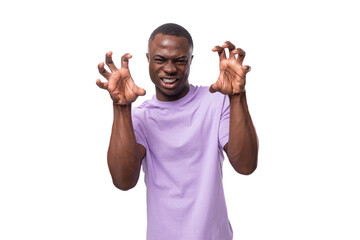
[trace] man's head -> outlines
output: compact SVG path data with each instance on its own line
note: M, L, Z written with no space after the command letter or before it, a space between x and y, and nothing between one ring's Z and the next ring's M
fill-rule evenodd
M161 101L170 101L179 99L185 96L189 89L188 77L190 71L190 67L193 56L192 57L193 44L191 36L186 29L176 24L169 23L162 25L153 31L149 39L147 58L149 62L149 72L151 79L155 85L157 98Z
M192 38L190 34L186 29L181 26L177 24L171 23L167 23L160 26L153 31L149 38L149 44L154 39L157 34L169 35L171 36L184 37L188 40L190 48L193 49L193 43Z

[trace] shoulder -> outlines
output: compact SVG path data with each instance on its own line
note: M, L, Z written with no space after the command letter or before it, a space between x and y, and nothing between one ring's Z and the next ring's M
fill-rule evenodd
M132 117L133 119L137 119L142 120L145 115L146 112L150 107L151 109L151 105L150 100L146 100L138 106L132 108Z
M227 95L225 95L223 94L218 92L212 93L209 91L209 86L194 86L195 90L195 92L198 92L198 94L214 98L222 98Z
M194 92L195 97L199 99L203 102L208 102L213 104L214 102L218 103L222 105L227 99L227 95L225 95L221 93L218 92L212 93L209 91L209 87L207 86L194 86L195 89Z

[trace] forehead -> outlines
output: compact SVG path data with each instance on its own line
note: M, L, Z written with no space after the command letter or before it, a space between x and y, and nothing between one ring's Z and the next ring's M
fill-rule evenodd
M166 57L180 57L177 55L191 55L191 51L192 49L190 48L188 40L184 37L175 36L169 35L157 34L154 39L150 41L149 46L149 53L152 55L160 55Z

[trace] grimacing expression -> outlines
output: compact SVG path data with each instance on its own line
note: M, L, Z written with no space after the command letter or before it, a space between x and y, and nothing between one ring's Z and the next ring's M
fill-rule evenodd
M149 71L150 77L155 86L157 99L161 101L171 101L179 99L185 96L189 89L188 77L190 72L190 67L193 56L192 55L192 48L189 44L188 40L184 37L175 36L169 35L157 34L154 39L149 42L149 49L146 55L149 63Z

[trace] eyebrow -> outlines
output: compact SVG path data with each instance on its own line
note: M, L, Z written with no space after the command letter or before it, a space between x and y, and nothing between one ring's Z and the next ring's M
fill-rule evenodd
M160 55L156 55L152 58L154 58L158 57L164 59L168 59L165 57ZM183 56L176 58L173 60L178 60L184 58L185 59L188 57L186 56Z
M166 59L166 58L160 55L156 55L152 58L158 58L156 57L161 58Z

